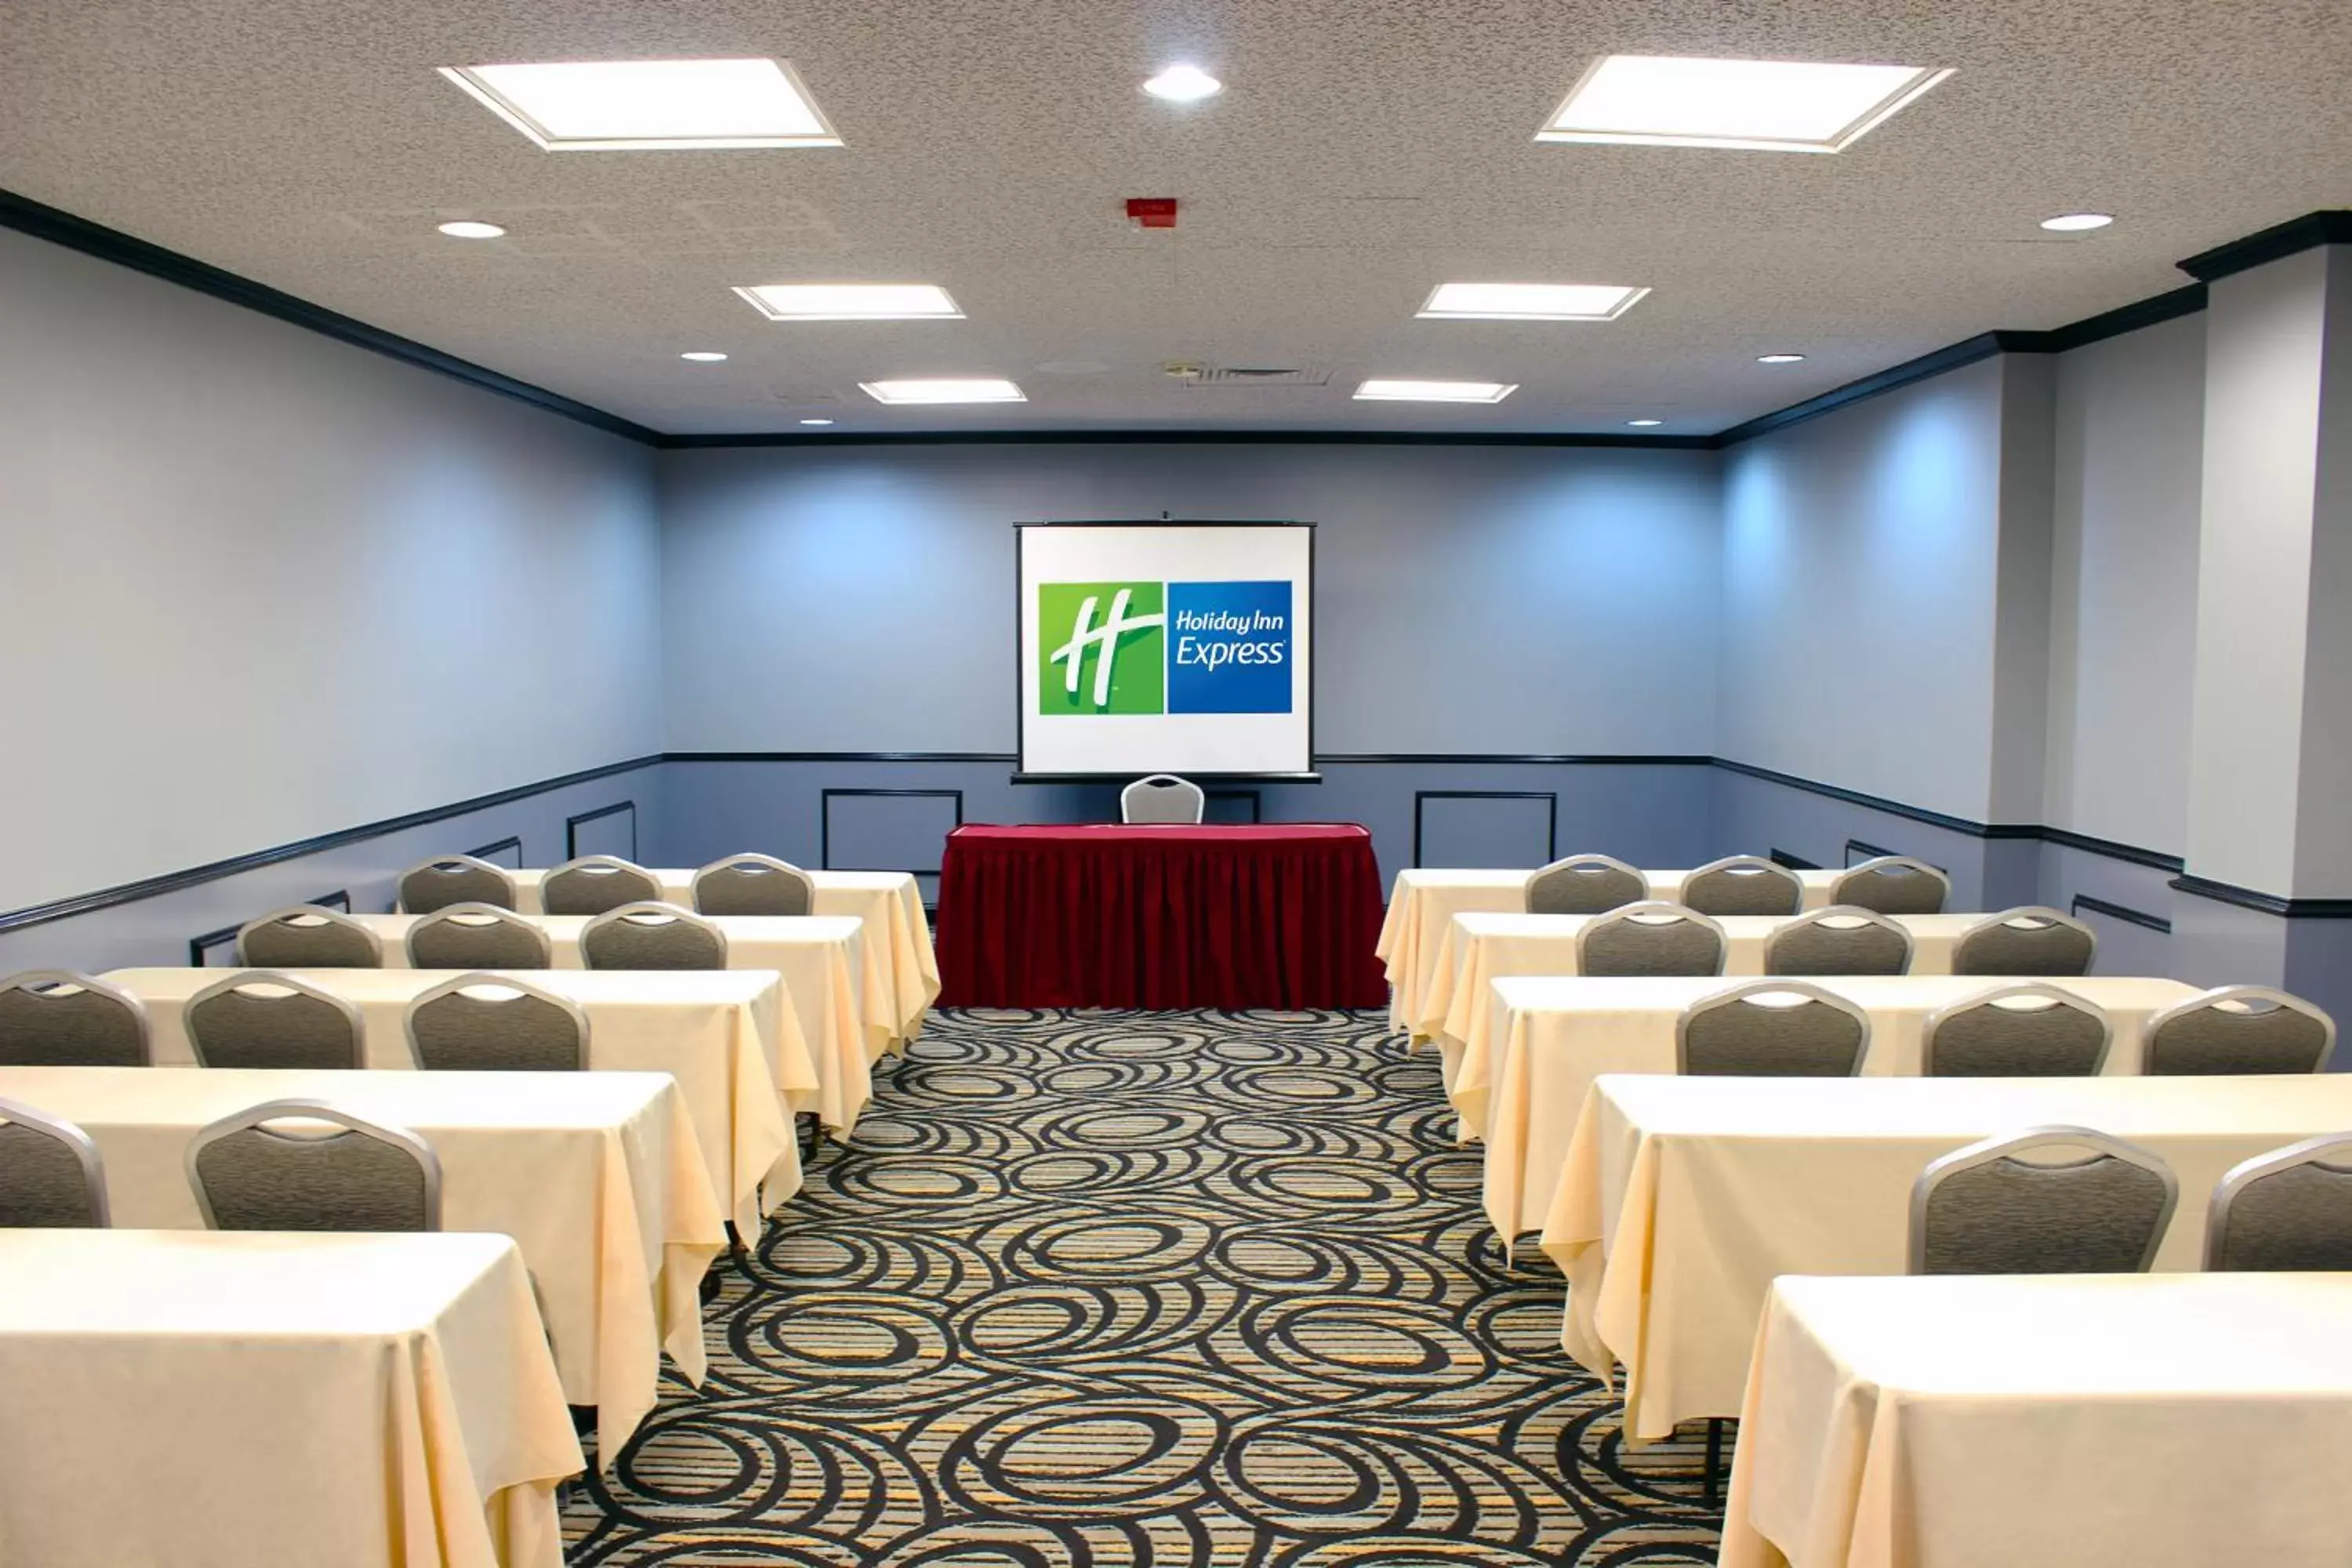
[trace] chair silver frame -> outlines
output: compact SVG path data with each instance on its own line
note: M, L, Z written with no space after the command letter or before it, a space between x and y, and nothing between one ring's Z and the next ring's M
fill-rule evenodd
M1728 937L1717 919L1668 900L1643 900L1584 918L1586 923L1576 932L1576 950L1579 974L1585 973L1585 960L1589 942L1596 932L1614 925L1631 922L1654 926L1669 923L1658 918L1664 917L1697 925L1712 932L1717 942L1717 958L1712 975L1722 976L1728 958Z
M1826 925L1832 920L1866 925L1890 931L1903 942L1903 963L1898 973L1910 974L1916 957L1916 940L1908 928L1901 924L1901 917L1887 915L1860 905L1833 904L1799 914L1773 927L1765 937L1760 958L1768 973L1771 973L1775 951L1780 942L1790 932L1811 926Z
M415 1031L415 1015L425 1005L453 993L485 987L509 990L556 1006L570 1016L576 1027L579 1051L575 1070L587 1069L592 1030L586 1011L575 1001L554 994L508 973L473 971L436 984L409 999L403 1012L403 1028L412 1061L419 1070L427 1070Z
M271 1121L296 1119L325 1121L404 1150L416 1159L424 1173L426 1231L440 1231L442 1173L437 1155L420 1135L396 1125L371 1121L340 1109L324 1100L306 1097L268 1100L207 1124L194 1134L184 1153L183 1168L207 1230L221 1228L198 1170L197 1160L204 1150L220 1139Z
M1690 886L1700 877L1717 873L1752 874L1785 886L1790 895L1790 908L1782 911L1765 911L1793 916L1802 912L1803 883L1794 871L1764 857L1742 854L1725 857L1695 868L1686 872L1676 890L1676 901L1689 907Z
M573 858L544 871L540 885L541 912L553 913L547 906L548 885L563 873L575 870L599 868L610 871L625 871L645 879L657 900L661 889L661 879L646 868L622 858L607 855L586 855Z
M754 852L746 852L728 856L701 867L695 871L689 882L688 903L695 913L700 915L700 888L705 878L718 872L739 866L751 865L772 873L785 874L799 880L809 894L809 913L814 913L815 883L808 871L779 858Z
M91 1201L94 1224L90 1228L110 1227L110 1210L102 1154L92 1137L78 1124L14 1100L0 1097L0 1121L24 1126L61 1142L75 1154L82 1171Z
M2102 1075L2115 1043L2116 1030L2113 1016L2104 1008L2058 984L2036 980L2000 984L1929 1013L1923 1024L1921 1040L1921 1077L1934 1077L1935 1047L1937 1032L1948 1020L1958 1015L2010 998L2040 997L2088 1015L2099 1022L2103 1031L2102 1044L2089 1070L2079 1076L2093 1077Z
M153 1066L153 1048L152 1021L143 1003L131 992L108 981L80 972L55 969L36 969L18 973L0 979L0 993L18 990L37 991L46 988L67 986L103 995L127 1008L137 1024L141 1066Z
M1829 895L1833 905L1843 903L1842 889L1848 879L1859 874L1901 867L1931 876L1941 886L1942 893L1938 905L1939 911L1949 905L1951 895L1951 881L1948 873L1927 862L1908 856L1888 855L1875 857L1845 868L1832 883Z
M2270 1002L2316 1018L2324 1027L2325 1036L2319 1055L2309 1070L2315 1073L2324 1070L2337 1044L2337 1026L2332 1015L2314 1003L2277 988L2243 984L2210 988L2197 995L2162 1009L2147 1018L2143 1034L2142 1074L2151 1076L2149 1063L2160 1026L2173 1019L2227 1002Z
M2336 1174L2352 1174L2352 1131L2319 1134L2248 1159L2230 1168L2218 1181L2209 1205L2202 1267L2207 1271L2218 1271L2225 1245L2232 1205L2244 1189L2264 1177L2311 1163ZM0 1100L0 1113L5 1113L5 1102Z
M578 945L583 968L594 968L589 956L590 940L594 932L635 916L661 915L703 929L715 938L719 947L720 968L726 967L730 955L727 934L715 920L675 904L656 900L641 900L589 918L579 932Z
M1955 973L1969 941L1979 934L2020 921L2029 921L2072 930L2083 935L2090 944L2090 957L2085 965L2096 960L2097 932L2085 922L2048 906L2018 906L1988 915L1968 926L1954 943L1953 953Z
M1857 1022L1862 1031L1861 1048L1856 1051L1853 1069L1847 1076L1859 1076L1869 1051L1872 1030L1868 1012L1858 1005L1819 985L1801 979L1767 978L1746 982L1694 1002L1678 1016L1675 1028L1676 1074L1688 1075L1687 1036L1692 1023L1703 1015L1760 994L1799 994L1811 1003L1823 1004Z
M404 869L395 880L395 913L415 913L408 906L405 895L406 885L410 878L438 868L457 867L492 873L504 886L509 901L504 908L510 911L514 909L519 888L513 871L481 858L466 854L446 854L429 858ZM478 899L460 902L485 903Z
M545 927L533 918L513 910L485 903L463 902L416 917L403 938L404 955L412 968L433 967L418 962L415 945L417 933L436 925L455 921L457 917L486 919L498 925L509 926L530 932L541 949L539 968L553 968L553 942Z
M1596 852L1585 852L1559 858L1537 868L1528 873L1524 884L1523 897L1531 902L1534 885L1537 879L1549 873L1575 867L1596 867L1631 875L1643 889L1643 897L1628 902L1658 901L1647 900L1648 879L1643 869L1612 857ZM1616 911L1612 910L1585 911L1590 917ZM1617 909L1628 907L1621 904Z
M2158 1175L2167 1194L2137 1270L2147 1271L2168 1232L2179 1203L2179 1176L2159 1155L2114 1136L2088 1128L2062 1124L2032 1127L2012 1133L2000 1134L1965 1146L1931 1161L1915 1182L1910 1198L1906 1270L1913 1275L1924 1274L1926 1258L1925 1220L1928 1203L1937 1188L1951 1176L1986 1163L2042 1147L2064 1146L2093 1151L2084 1160L2057 1163L2050 1168L2071 1168L2109 1155Z
M193 1019L201 1004L219 994L252 986L269 985L326 1002L342 1015L350 1025L352 1050L352 1069L363 1068L365 1061L365 1034L363 1017L358 1006L349 1000L276 969L243 969L230 973L191 995L182 1008L183 1027L198 1067L210 1067Z
M381 935L347 914L318 905L304 904L284 907L245 922L238 930L236 943L236 959L241 965L252 963L247 953L247 936L260 927L299 920L310 921L322 927L341 927L363 938L375 960L375 967L383 966L383 946Z
M1136 780L1122 788L1119 795L1122 824L1150 826L1199 826L1205 815L1205 792L1200 785L1180 776L1167 773L1154 773ZM1131 801L1146 798L1139 793L1147 790L1157 793L1172 790L1183 797L1192 808L1190 819L1152 818L1139 824L1131 815Z

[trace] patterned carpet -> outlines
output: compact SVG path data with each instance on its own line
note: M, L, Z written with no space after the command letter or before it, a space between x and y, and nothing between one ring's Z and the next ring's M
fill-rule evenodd
M676 1384L612 1472L575 1490L566 1520L575 1565L804 1563L833 1568L1441 1568L1713 1563L1715 1520L1699 1503L1699 1437L1620 1456L1615 1404L1557 1347L1561 1279L1538 1258L1510 1268L1477 1211L1478 1156L1454 1147L1432 1052L1412 1057L1372 1014L970 1013L940 1016L883 1079L850 1148L830 1149L763 1239L748 1279L731 1268L709 1311L711 1375L698 1394Z

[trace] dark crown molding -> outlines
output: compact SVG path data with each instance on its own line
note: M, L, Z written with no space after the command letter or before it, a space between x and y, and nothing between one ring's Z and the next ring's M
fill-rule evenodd
M732 435L675 435L660 437L655 444L665 451L756 447L818 447L845 446L1171 445L1325 445L1402 447L1617 447L1659 449L1711 450L1721 445L1719 437L1701 435L1638 436L1604 433L1461 433L1308 430L1129 428L1125 429L880 432L815 436L777 432Z
M2335 244L2352 244L2352 210L2338 209L2315 211L2198 254L2178 263L2179 268L2207 283L2317 247Z

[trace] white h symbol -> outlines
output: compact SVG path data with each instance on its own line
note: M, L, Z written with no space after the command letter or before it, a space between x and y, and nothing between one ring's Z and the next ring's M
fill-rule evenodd
M1108 708L1113 675L1115 655L1120 635L1129 630L1139 630L1164 625L1164 614L1142 615L1129 618L1127 612L1132 591L1121 587L1114 596L1108 619L1098 627L1091 624L1099 598L1089 594L1080 604L1069 640L1049 656L1049 661L1066 662L1066 693L1074 696L1077 693L1084 654L1087 647L1099 644L1093 700L1096 708Z

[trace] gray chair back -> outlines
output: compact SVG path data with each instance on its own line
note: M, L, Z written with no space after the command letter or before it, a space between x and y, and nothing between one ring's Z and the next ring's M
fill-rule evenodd
M1915 1184L1911 1204L1909 1272L1916 1274L2129 1273L2145 1271L2152 1262L2178 1202L2178 1178L2160 1157L2123 1141L2085 1128L2054 1126L2032 1129L1968 1145L1929 1163ZM2068 1149L2088 1153L2063 1163L2025 1160L2027 1153Z
M1804 886L1794 872L1765 858L1742 855L1717 859L1687 873L1679 889L1678 902L1709 916L1794 915L1801 910Z
M504 868L470 855L446 855L425 861L403 873L397 883L396 910L403 913L427 914L458 904L486 905L510 910L517 906L515 878Z
M1643 901L1627 905L1591 920L1578 934L1578 973L1593 976L1698 976L1721 974L1728 949L1723 930L1714 920L1679 905L1663 901Z
M2352 1271L2352 1132L2315 1136L2233 1166L2218 1183L2209 1211L2204 1267L2209 1270L2284 1271Z
M707 915L805 917L814 911L814 882L805 871L778 858L747 853L730 857L700 868L691 880L690 900L697 912Z
M413 1131L367 1121L318 1100L289 1099L266 1102L214 1122L197 1133L186 1150L185 1169L205 1224L215 1230L373 1232L439 1230L441 1169L433 1151ZM295 1121L331 1124L334 1131L267 1125Z
M2161 1011L2149 1020L2144 1047L2143 1072L2152 1075L2281 1074L2321 1071L2336 1046L2336 1026L2331 1016L2309 1002L2270 987L2239 985L2216 988Z
M1871 1029L1866 1013L1852 1001L1802 982L1775 979L1748 983L1698 1001L1685 1011L1676 1024L1677 1071L1691 1076L1849 1077L1859 1074L1867 1050Z
M247 923L239 931L236 946L239 964L272 968L382 968L383 948L377 933L344 914L318 906L301 905L278 910Z
M1927 914L1942 912L1950 892L1949 879L1942 870L1923 861L1897 855L1874 858L1849 868L1833 882L1830 900L1832 904L1857 906L1887 914Z
M1815 976L1904 974L1908 972L1915 952L1911 932L1890 917L1861 906L1835 905L1806 914L1771 931L1764 943L1763 966L1768 974Z
M357 1069L362 1066L362 1024L358 1009L352 1003L286 974L263 969L236 973L196 993L186 1005L182 1018L199 1067L235 1068Z
M595 855L576 858L545 873L541 885L541 908L548 914L598 915L631 903L657 900L662 893L657 878L645 868L615 857Z
M102 1159L90 1136L77 1125L12 1100L0 1098L0 1228L55 1227L103 1228L110 1224Z
M1640 870L1604 854L1580 854L1556 860L1530 874L1526 887L1527 912L1540 914L1601 914L1648 899L1648 881Z
M1134 781L1120 792L1121 821L1129 824L1195 825L1202 821L1205 811L1205 793L1199 785L1173 775L1156 774Z
M126 991L87 974L59 970L35 970L0 979L0 1066L147 1066L152 1064L149 1024L143 1005Z
M589 1022L584 1011L573 1003L513 978L478 973L459 976L429 988L411 1001L404 1024L417 1067L429 1070L583 1070L587 1065Z
M1951 972L1961 975L2079 976L2088 973L2095 953L2096 934L2088 925L2052 908L2024 905L1993 914L1968 928L1956 945Z
M447 905L417 920L406 932L405 950L410 966L418 969L546 969L553 967L551 941L541 925L503 908L477 902Z
M2094 1077L2102 1072L2114 1038L2113 1022L2104 1009L2055 985L2026 983L1997 987L1931 1013L1923 1026L1922 1075L1929 1077Z
M646 970L708 970L727 968L728 941L719 926L677 906L656 901L645 901L613 910L590 921L581 931L580 944L583 964L590 969Z

